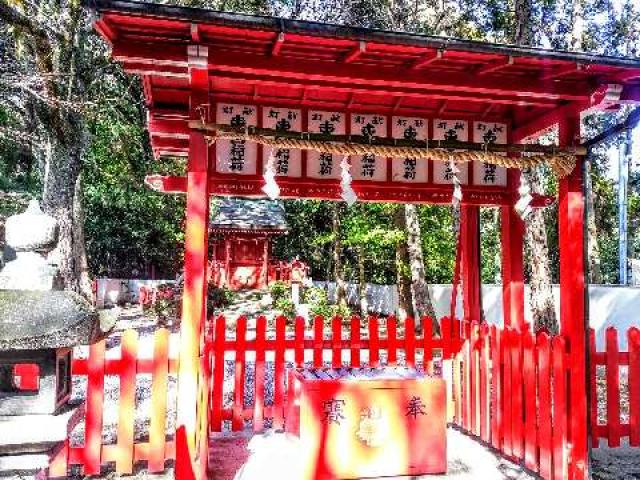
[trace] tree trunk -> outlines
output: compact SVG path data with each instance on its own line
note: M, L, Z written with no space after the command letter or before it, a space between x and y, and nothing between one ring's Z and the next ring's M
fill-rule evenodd
M368 314L368 304L366 290L366 285L365 262L365 254L364 247L360 246L357 250L358 274L359 279L358 284L358 293L359 297L360 313L363 318Z
M400 321L404 320L408 317L414 317L413 302L411 290L411 279L410 262L408 248L406 240L401 240L396 245L396 279L398 294L398 317ZM406 220L403 208L398 208L395 213L394 218L394 222L397 229L405 231L406 227Z
M334 202L332 230L334 236L333 249L334 278L336 285L336 305L346 305L346 286L344 278L342 263L341 225L341 221L340 220L342 207L340 203Z
M68 125L67 137L64 141L56 137L50 138L49 158L46 163L43 194L43 210L58 220L59 230L59 237L57 246L51 254L53 259L57 263L64 288L79 293L83 291L78 273L82 268L82 263L87 261L84 255L84 244L80 246L75 244L84 239L84 234L76 230L83 230L83 225L77 222L74 213L74 200L81 167L81 161L85 144L85 133L81 122Z
M530 288L531 308L536 331L545 330L552 334L557 333L559 329L555 311L555 302L551 285L551 273L546 226L543 209L535 208L526 219L526 239L529 247L530 255L529 259L531 270ZM539 174L535 169L522 172L529 183L532 192L541 193Z
M532 0L515 0L515 15L516 21L514 37L515 43L519 45L526 45L530 44L533 37L533 33L532 16L533 12L532 5Z
M84 203L84 199L82 187L82 175L79 175L76 181L74 197L74 205L73 209L74 221L74 245L77 271L76 273L79 283L79 292L88 300L93 301L93 294L87 259L84 229L85 216Z
M547 233L543 209L534 208L526 220L526 233L525 237L529 247L531 271L530 288L532 314L536 331L543 329L551 333L557 333L559 329L555 311L555 303L551 286L551 270L549 262ZM516 0L516 14L515 43L519 45L531 45L533 41L532 14L533 13L532 0ZM536 169L528 169L522 173L529 185L532 192L541 193L539 174Z
M595 284L602 284L601 258L597 234L597 230L595 210L595 201L591 173L591 162L585 161L586 172L585 179L587 218L587 232L588 238L587 249L587 253L589 261L589 282Z
M418 214L416 205L411 204L405 204L404 209L405 220L407 236L407 247L410 266L411 280L411 287L414 309L416 317L416 325L419 329L423 328L421 322L423 317L427 316L431 318L433 323L437 324L435 312L430 295L426 278L421 240L421 234Z

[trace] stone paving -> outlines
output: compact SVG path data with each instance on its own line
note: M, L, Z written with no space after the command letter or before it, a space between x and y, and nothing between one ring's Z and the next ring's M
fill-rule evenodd
M296 470L297 444L295 437L282 433L267 432L261 435L238 434L217 436L211 439L210 458L210 480L300 480ZM448 471L446 475L428 475L417 477L385 477L385 480L432 480L440 479L471 480L502 480L506 479L517 480L532 479L536 477L513 463L502 458L495 452L456 430L449 427L447 434L448 452Z

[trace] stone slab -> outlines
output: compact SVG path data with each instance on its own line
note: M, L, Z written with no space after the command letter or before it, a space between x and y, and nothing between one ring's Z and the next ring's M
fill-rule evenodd
M58 415L33 415L11 416L0 416L0 459L5 454L28 453L41 453L49 451L54 445L65 440L69 432L81 417L83 409L75 407L68 407Z
M20 350L69 347L81 344L89 344L101 334L97 313L82 297L72 292L62 291L34 291L0 290L0 350Z
M26 474L31 476L47 468L49 464L49 455L46 453L36 454L13 455L7 456L0 456L0 478L19 478L24 479Z

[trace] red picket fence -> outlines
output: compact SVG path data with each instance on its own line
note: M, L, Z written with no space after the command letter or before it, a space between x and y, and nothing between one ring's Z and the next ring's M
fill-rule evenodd
M311 330L306 330L304 318L296 318L290 327L283 316L275 320L275 336L267 336L267 319L262 316L257 318L255 338L247 338L247 321L245 317L238 317L233 338L227 338L227 321L221 316L215 319L213 330L208 333L207 341L213 355L210 406L210 426L212 431L221 431L225 420L231 421L231 431L244 430L246 421L252 421L253 431L261 431L267 419L271 420L274 428L283 428L285 416L285 373L287 352L293 365L302 367L306 361L319 368L328 361L334 368L346 364L356 367L361 365L364 351L368 352L368 364L374 366L383 364L394 365L398 363L398 352L403 350L406 364L411 365L430 363L434 357L434 350L440 350L443 357L448 358L461 347L460 321L451 322L447 317L441 320L442 335L433 337L431 319L423 318L423 335L416 335L414 319L409 319L403 324L404 330L398 336L398 323L392 316L384 321L372 316L367 319L367 326L363 330L360 318L353 316L345 327L341 318L333 318L330 322L331 335L326 335L324 317L315 317ZM245 393L247 389L247 352L254 358L253 402L249 405L245 404ZM234 375L232 391L224 392L225 353L232 358ZM266 403L266 360L268 355L274 363L273 379L269 385L273 393L273 400ZM224 397L231 398L230 405L224 405ZM348 336L344 339L344 329L348 330ZM343 356L349 357L349 362L344 362ZM381 351L386 352L385 358L381 358Z
M168 378L177 372L177 360L169 357L169 330L160 329L154 333L153 358L142 358L138 356L138 333L133 330L124 331L122 338L120 358L105 358L105 339L93 344L86 359L74 359L72 363L72 375L87 376L86 399L84 403L85 419L84 445L72 445L68 439L62 449L52 461L49 473L51 478L66 477L70 466L80 465L85 475L100 475L101 466L114 462L116 472L120 474L132 474L135 463L144 462L151 473L164 471L166 460L175 458L175 442L173 436L166 436ZM102 437L105 376L118 376L120 388L118 404L117 444L104 444ZM134 430L136 403L136 383L138 375L151 374L151 407L148 439L134 440Z
M528 469L537 473L544 479L560 479L569 478L570 454L567 438L568 399L568 370L565 339L561 336L550 337L544 332L534 337L529 331L519 332L509 328L501 329L492 326L473 324L470 337L453 360L452 388L455 408L454 423L499 451L517 463L522 462Z
M601 352L596 351L595 333L592 328L590 332L591 366L590 376L591 392L592 447L598 447L600 438L606 439L609 447L620 447L622 437L628 437L629 444L635 447L640 446L640 329L633 327L626 332L628 352L619 352L618 333L614 327L608 327L605 333L605 351ZM627 374L621 381L621 367L625 369ZM622 422L621 413L626 421Z

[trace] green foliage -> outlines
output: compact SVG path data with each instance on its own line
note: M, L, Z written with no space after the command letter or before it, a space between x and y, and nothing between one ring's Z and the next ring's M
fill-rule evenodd
M320 287L311 287L303 289L302 302L309 305L309 311L312 316L323 316L327 321L336 316L343 318L343 320L348 320L352 313L350 308L346 305L335 305L329 303L327 293L325 289Z
M302 296L302 303L313 305L328 304L328 298L327 293L325 289L321 287L309 287L303 289Z
M225 287L217 287L210 285L207 292L207 310L208 314L212 314L214 311L214 309L218 309L223 308L233 303L236 297L236 293L233 291Z
M144 125L144 114L140 89L137 83L130 85L130 90L121 91L123 83L115 83L111 92L116 100L104 104L90 124L93 141L85 162L84 183L86 218L85 222L88 258L91 271L94 276L127 277L147 278L154 268L156 278L171 278L181 271L183 252L184 197L154 192L144 185L144 176L151 173L182 173L184 165L169 160L157 161L152 158Z
M455 248L456 242L453 225L453 217L451 207L446 206L426 205L418 208L422 238L426 274L428 283L448 283L452 282L455 259Z
M272 300L274 306L279 300L291 297L291 288L286 282L280 281L276 281L269 286L270 293Z
M161 284L156 287L156 292L155 301L144 308L145 313L156 318L158 323L165 326L170 318L179 318L182 298L182 289L174 284Z
M290 321L295 317L296 313L295 305L290 297L280 297L278 300L274 301L274 309L279 312L279 314L286 317Z

